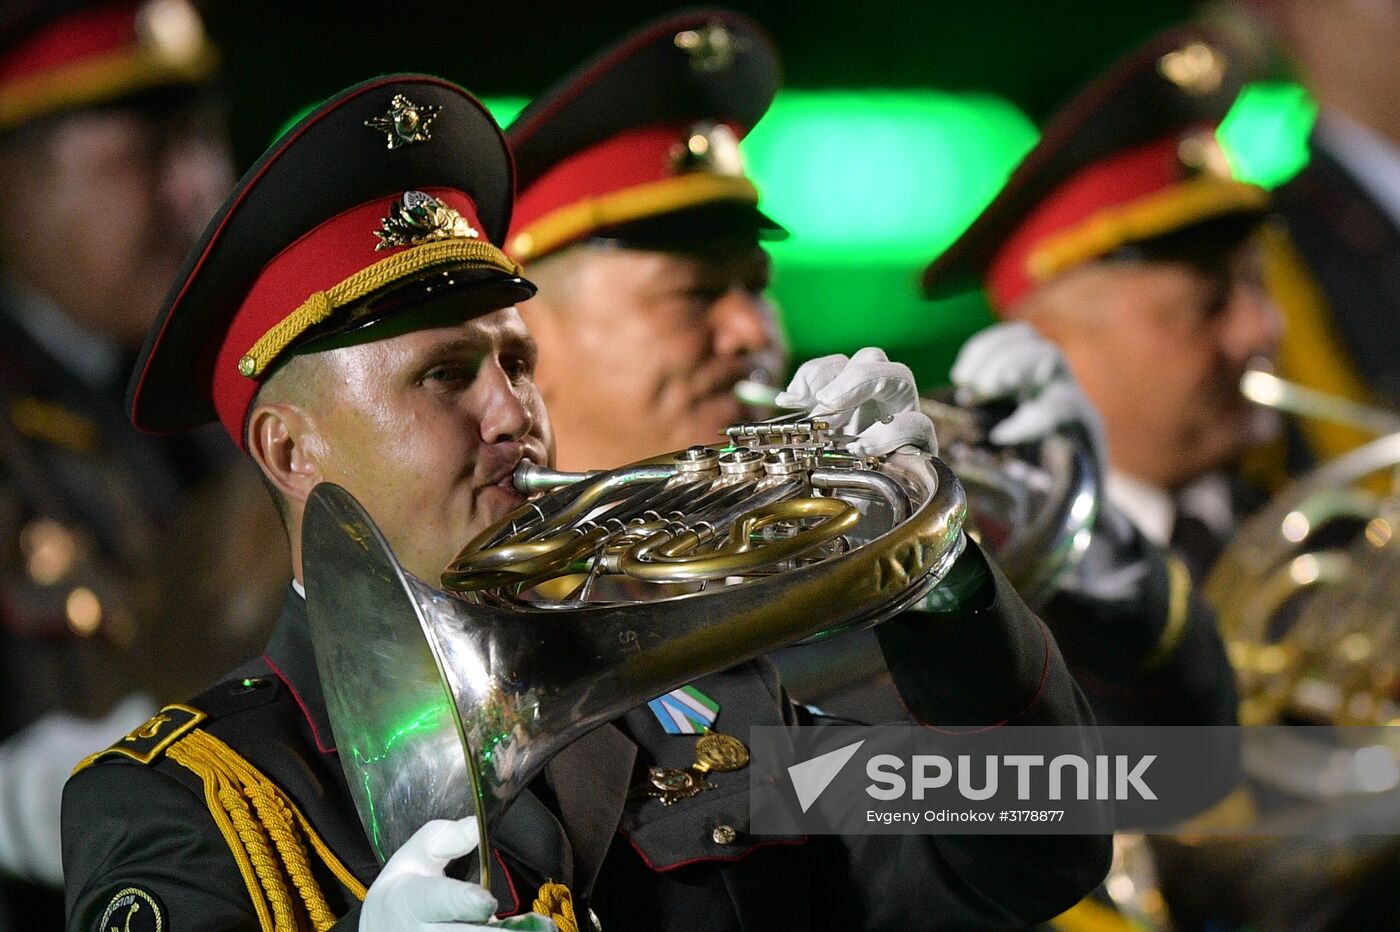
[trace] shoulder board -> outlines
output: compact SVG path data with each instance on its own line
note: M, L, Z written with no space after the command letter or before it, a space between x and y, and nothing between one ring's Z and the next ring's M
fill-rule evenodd
M208 717L205 713L188 705L172 704L163 708L144 724L138 727L108 748L93 754L78 764L73 772L77 773L105 757L115 756L128 758L142 764L149 765L159 757L170 745L196 727Z

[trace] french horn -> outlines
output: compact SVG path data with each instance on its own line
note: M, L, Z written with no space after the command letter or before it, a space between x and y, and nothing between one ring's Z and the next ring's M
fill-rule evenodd
M1370 725L1400 722L1400 539L1400 414L1326 395L1257 370L1245 375L1241 391L1255 403L1297 415L1343 424L1384 435L1318 467L1290 485L1244 524L1215 566L1202 591L1216 611L1240 683L1242 724L1266 724L1287 721L1317 724Z
M942 460L909 451L883 458L855 457L824 421L736 425L723 445L695 447L621 469L591 474L564 474L526 463L516 471L516 488L541 493L470 542L434 584L406 573L370 516L343 487L322 483L309 498L303 528L304 571L310 624L327 707L352 796L374 851L384 860L427 820L477 814L482 843L510 803L558 751L588 731L679 685L805 639L874 625L927 597L962 551L966 501L961 485ZM487 859L479 859L480 883L489 885Z

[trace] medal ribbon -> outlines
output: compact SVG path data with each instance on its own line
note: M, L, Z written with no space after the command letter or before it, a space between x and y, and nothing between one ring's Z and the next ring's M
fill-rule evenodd
M702 734L710 730L719 713L719 704L692 685L687 685L650 701L648 705L666 733L674 735L691 734Z

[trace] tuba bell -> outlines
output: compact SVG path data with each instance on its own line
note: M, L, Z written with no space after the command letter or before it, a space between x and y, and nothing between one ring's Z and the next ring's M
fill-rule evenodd
M557 752L586 732L673 688L804 639L871 626L926 598L961 553L966 505L963 490L949 468L934 456L905 452L881 458L854 456L823 421L736 425L723 446L697 447L609 472L567 475L526 463L516 471L516 488L542 493L469 542L434 585L402 569L372 519L346 490L326 482L308 500L303 531L306 595L316 657L343 769L367 836L382 861L428 820L477 814L483 852L488 833L515 797ZM488 885L487 859L478 859L480 883Z

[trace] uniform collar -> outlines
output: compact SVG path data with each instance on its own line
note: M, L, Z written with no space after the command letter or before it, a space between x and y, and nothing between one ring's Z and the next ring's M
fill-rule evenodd
M112 342L77 323L55 303L43 295L11 281L4 284L5 302L17 324L38 344L83 384L93 389L102 389L120 374L121 354Z
M316 749L323 754L335 753L334 738L326 708L311 638L305 600L296 590L294 583L287 593L280 618L263 654L263 659L275 675L281 680L295 700L305 720Z
M1327 109L1320 114L1315 132L1315 139L1355 180L1382 210L1396 228L1400 230L1400 147L1337 109Z

